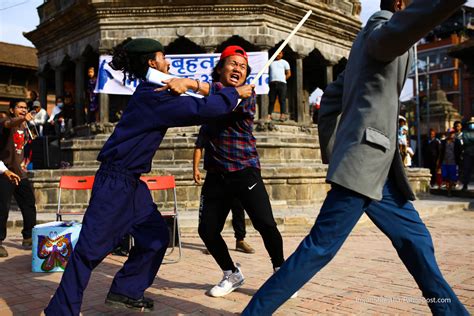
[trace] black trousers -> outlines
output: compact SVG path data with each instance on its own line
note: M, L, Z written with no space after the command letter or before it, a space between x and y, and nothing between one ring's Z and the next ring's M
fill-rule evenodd
M468 185L470 181L472 171L474 163L474 155L464 152L463 159L463 166L462 181L463 185Z
M248 168L239 171L222 174L208 172L201 193L201 202L199 214L199 234L210 253L214 258L222 270L233 270L235 267L226 244L221 235L222 230L234 199L239 200L246 211L253 225L262 237L266 249L270 256L274 268L282 265L284 261L283 254L283 244L281 236L273 216L269 198L262 180L259 169L252 168Z
M32 238L32 229L36 224L36 214L35 199L30 181L26 178L21 180L17 187L4 176L0 174L0 241L3 241L6 237L6 228L11 201L13 195L20 208L23 219L23 228L22 232L23 238Z
M232 203L231 209L232 215L232 224L234 232L234 236L237 241L239 241L244 240L246 235L245 218L245 214L244 209L242 205L238 199L234 199Z
M277 95L280 103L280 113L285 115L286 111L286 103L287 85L286 83L277 81L272 81L269 85L269 105L268 114L272 114L274 109L274 105L277 97Z

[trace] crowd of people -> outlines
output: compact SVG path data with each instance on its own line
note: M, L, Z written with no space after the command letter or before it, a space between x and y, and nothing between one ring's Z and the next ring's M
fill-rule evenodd
M170 127L202 125L196 145L193 175L196 182L200 182L199 161L204 150L204 167L207 173L201 192L199 215L199 235L222 272L222 279L206 293L214 298L224 296L241 287L245 280L242 266L233 261L221 234L226 218L238 201L261 236L270 259L273 274L254 295L241 315L270 315L287 300L296 296L299 289L332 260L364 212L391 241L404 265L416 281L434 315L468 315L468 312L444 278L437 264L430 234L411 201L416 199L405 172L406 160L410 153L401 154L401 146L409 147L406 124L402 120L397 130L399 96L413 58L413 45L427 32L448 17L463 4L466 0L442 0L435 2L420 0L381 0L381 10L372 16L354 41L346 69L327 88L322 98L319 112L318 127L323 162L328 163L327 181L331 186L312 229L292 255L285 260L282 238L275 221L269 198L261 176L261 167L253 130L256 101L254 86L244 84L250 72L247 53L240 46L229 46L224 49L212 74L213 82L209 84L188 78L165 80L162 87L145 80L149 67L168 74L169 66L162 43L153 39L128 39L114 48L111 68L124 72L124 78L141 80L113 133L100 151L98 158L100 163L78 241L66 267L60 283L44 312L48 315L79 315L84 293L92 272L127 233L133 236L134 244L123 267L116 273L105 301L110 306L150 311L154 308L153 300L144 296L145 290L154 282L169 243L168 227L152 199L146 184L140 180L141 174L150 172L154 155ZM12 103L8 117L1 119L0 169L4 176L0 177L0 224L6 223L11 195L16 197L24 216L23 242L25 247L31 246L31 229L35 223L36 210L31 198L32 190L20 161L24 158L24 146L28 131L27 124L35 119L23 100ZM460 134L450 130L444 142L439 142L437 163L452 183ZM75 121L66 105L72 100L57 98L56 106L47 122L59 119L59 133L66 132ZM204 98L178 96L189 90L202 94ZM0 226L0 242L5 238L6 230ZM286 65L282 65L284 77L288 78ZM462 137L462 141L472 143L472 138ZM468 157L472 163L472 146Z
M412 160L417 159L417 166L422 166L430 170L431 177L430 184L430 188L446 189L448 196L452 196L452 191L459 187L463 191L467 191L471 177L472 169L472 157L474 137L473 118L469 121L465 121L464 124L460 121L455 121L452 127L448 128L445 132L438 134L435 129L430 128L426 140L422 142L421 150L422 154L421 160L416 154L410 145L409 129L405 118L399 115L399 127L398 138L400 155L405 167L413 167Z
M436 129L430 129L427 138L422 147L423 153L423 166L429 169L431 174L430 184L432 188L446 188L449 197L452 195L452 190L461 185L461 190L467 191L472 171L472 158L474 138L473 120L470 121L465 122L464 127L461 121L455 121L452 127L445 132L438 135Z

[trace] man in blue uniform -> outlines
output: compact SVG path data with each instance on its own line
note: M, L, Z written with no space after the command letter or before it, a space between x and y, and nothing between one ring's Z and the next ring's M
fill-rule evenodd
M126 41L114 49L114 55L111 67L122 71L131 79L139 78L143 80L137 88L114 132L104 146L97 159L102 163L96 175L89 206L84 216L82 229L76 246L66 268L59 287L45 310L46 315L79 315L84 291L88 282L92 271L114 248L126 233L134 237L135 245L130 251L129 258L115 276L106 301L109 305L136 309L144 311L153 309L153 300L144 297L144 292L152 283L157 273L169 242L167 227L155 204L145 183L139 180L140 174L150 172L152 159L169 127L197 125L232 111L236 107L239 98L248 98L252 93L252 86L224 89L209 98L178 97L163 88L157 92L157 85L144 81L149 67L167 73L169 65L165 58L162 45L157 41L149 39L135 39ZM199 83L196 82L195 90L199 90ZM176 93L185 92L176 89Z

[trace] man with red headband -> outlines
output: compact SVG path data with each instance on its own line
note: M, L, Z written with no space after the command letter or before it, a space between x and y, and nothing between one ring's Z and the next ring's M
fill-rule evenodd
M234 199L239 200L248 214L255 228L261 235L272 262L274 270L278 268L284 263L282 239L273 216L269 198L261 177L259 157L256 148L256 140L252 133L256 106L256 97L254 92L253 96L243 101L235 111L221 120L203 125L200 130L200 134L204 133L210 138L205 148L204 167L207 171L205 182L202 189L200 211L199 234L209 251L223 271L224 276L220 282L208 291L209 296L218 297L226 295L243 285L244 277L239 267L234 264L227 247L221 235L222 230ZM240 46L228 46L221 54L219 62L215 67L212 74L213 83L210 88L212 95L225 87L237 87L243 85L251 72L246 52Z
M229 294L244 283L244 277L239 267L234 264L227 247L221 235L222 230L234 199L239 200L249 216L255 228L261 235L272 262L275 271L284 263L282 239L273 216L269 198L261 177L259 157L256 148L256 140L252 133L256 108L256 98L255 93L251 97L242 101L235 111L225 116L217 122L209 123L201 126L200 135L205 134L208 141L205 147L204 169L208 170L201 194L201 202L199 214L199 234L210 253L223 271L224 276L220 282L208 291L208 296L219 297ZM213 70L212 77L213 83L209 85L188 79L174 79L166 83L175 91L184 91L189 88L204 94L214 94L226 87L238 87L243 85L251 71L248 62L248 56L244 49L238 46L227 46L222 53L218 63ZM183 89L177 88L181 85L187 87Z

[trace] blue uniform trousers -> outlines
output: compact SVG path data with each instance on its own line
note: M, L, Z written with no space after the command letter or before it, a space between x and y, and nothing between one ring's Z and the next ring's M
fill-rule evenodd
M119 243L125 234L130 233L134 238L135 245L130 251L128 259L117 273L114 278L110 291L117 294L121 294L137 300L142 297L146 289L152 284L161 264L169 242L169 238L167 226L153 201L149 190L144 182L140 181L136 175L129 174L124 170L115 170L114 168L102 166L96 175L89 206L84 216L82 229L77 244L67 265L59 286L45 311L46 315L79 315L84 291L88 283L92 271Z
M436 262L431 236L411 203L403 198L390 178L383 187L383 199L379 201L374 201L355 192L337 185L332 185L315 224L310 233L277 272L259 289L241 315L270 315L308 281L333 258L342 245L361 216L365 212L380 230L388 236L402 261L417 283L424 297L428 299L428 305L434 315L468 315L467 311L443 277ZM450 299L450 303L429 303L432 298Z

